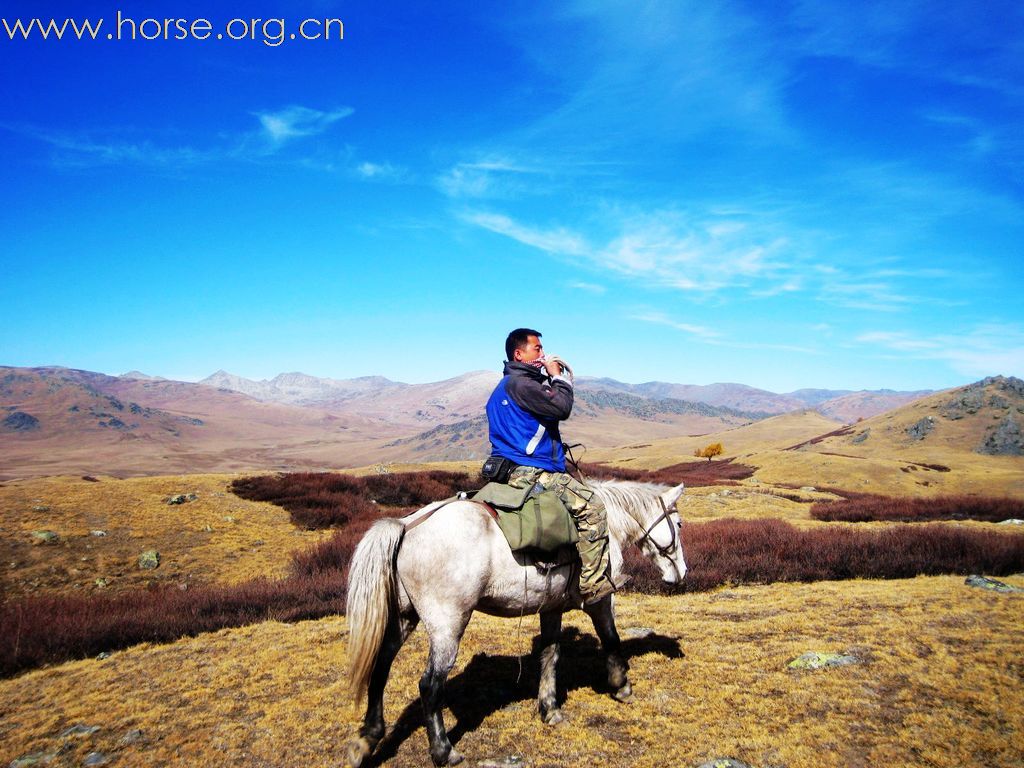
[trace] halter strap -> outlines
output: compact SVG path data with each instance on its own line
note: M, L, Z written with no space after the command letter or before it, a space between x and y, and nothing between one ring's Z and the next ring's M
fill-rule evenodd
M663 512L644 532L642 536L636 542L638 546L648 537L661 556L668 558L675 549L677 544L677 533L674 525L669 524L670 534L670 544L666 547L661 546L651 535L652 531L656 527L664 520L668 519L671 524L670 513L663 499L659 494L659 499Z

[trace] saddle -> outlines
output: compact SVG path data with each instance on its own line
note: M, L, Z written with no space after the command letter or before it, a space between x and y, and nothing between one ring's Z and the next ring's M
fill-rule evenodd
M566 545L574 545L580 538L573 519L556 492L545 489L538 484L522 490L502 483L491 482L484 486L472 496L472 500L486 503L495 510L498 525L513 551L528 550L550 553Z

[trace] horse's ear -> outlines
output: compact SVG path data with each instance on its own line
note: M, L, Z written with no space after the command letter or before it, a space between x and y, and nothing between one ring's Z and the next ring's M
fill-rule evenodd
M661 498L666 509L671 510L678 500L682 495L684 491L684 484L680 483L679 485L661 494Z

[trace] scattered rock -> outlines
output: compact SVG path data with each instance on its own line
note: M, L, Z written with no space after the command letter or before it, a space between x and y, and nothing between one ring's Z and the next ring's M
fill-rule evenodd
M43 765L47 765L51 763L57 755L55 752L36 752L16 758L8 764L8 768L27 768L30 766Z
M33 543L38 544L48 544L57 543L60 538L56 532L48 530L38 530L32 532Z
M50 511L50 507L45 505L38 505L33 507L33 511L38 512L45 512Z
M20 411L14 411L6 416L0 424L5 429L11 431L32 431L39 428L39 420L35 417L27 413Z
M476 764L481 768L521 768L526 765L525 759L519 755L511 755L507 757L488 759L481 761Z
M988 455L1012 455L1017 456L1024 455L1024 436L1019 425L1012 415L1008 413L1000 422L998 426L988 435L982 445L978 447L977 452Z
M107 659L111 657L111 653L104 651L105 652L100 652L96 657L97 660L103 660Z
M1024 520L1020 519L1012 518L1000 522L997 524L1004 525L1024 525Z
M715 758L698 766L698 768L751 768L750 765L734 758Z
M100 726L88 726L81 724L77 724L70 727L58 734L58 738L79 737L89 736L100 730Z
M198 494L194 493L189 493L186 497L188 501L194 501L198 499Z
M934 419L930 416L926 416L915 423L906 429L907 435L912 439L917 440L921 440L934 429Z
M799 488L799 490L803 492L816 492L816 488L812 486L804 486Z
M871 431L870 427L859 433L851 439L851 443L858 444L864 442L869 436Z
M639 639L649 637L655 634L655 630L653 628L645 627L634 627L626 630L624 633L627 638L634 638Z
M90 536L97 537L104 537L107 535L106 531L100 530L90 530Z
M141 569L150 570L158 568L160 563L160 554L155 550L148 550L139 555L138 561L138 565Z
M101 577L95 579L94 583L96 587L101 589L106 587L108 584L108 579Z
M83 762L83 766L98 766L107 764L109 762L109 758L104 754L100 752L90 752L85 758Z
M168 498L167 503L169 505L178 505L186 503L187 499L184 494L178 494L172 496Z
M139 729L133 729L124 734L117 742L119 746L127 746L143 740L143 731Z
M815 670L828 667L844 666L858 663L859 659L855 656L843 654L810 651L805 653L788 663L787 668L795 670Z
M1003 582L978 575L971 575L965 581L965 585L1003 593L1014 592L1024 592L1024 589L1007 584Z

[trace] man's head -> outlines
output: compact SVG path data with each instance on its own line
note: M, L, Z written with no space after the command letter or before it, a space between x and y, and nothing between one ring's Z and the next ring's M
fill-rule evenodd
M509 333L505 344L506 360L510 362L521 362L530 363L543 356L543 346L540 341L541 334L535 330L527 328L517 328Z

